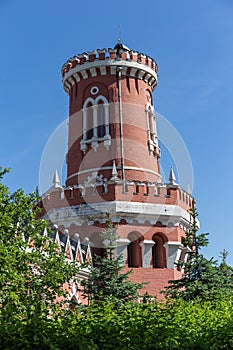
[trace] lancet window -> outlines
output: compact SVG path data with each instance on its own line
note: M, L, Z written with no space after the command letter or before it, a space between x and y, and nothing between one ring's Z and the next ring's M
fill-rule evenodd
M108 150L111 145L111 140L109 124L109 105L108 100L103 96L101 95L94 99L90 97L84 102L82 111L83 133L83 137L80 144L81 149L85 154L89 147L90 147L97 151L100 142L103 142L106 149Z

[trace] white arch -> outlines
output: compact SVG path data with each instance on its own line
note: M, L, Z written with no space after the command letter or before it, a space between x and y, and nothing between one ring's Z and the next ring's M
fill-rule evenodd
M90 102L93 105L97 105L99 101L101 101L105 104L108 104L108 100L103 95L99 95L96 99L94 99L91 97L87 98L84 103L83 106L83 108L87 108L87 106Z
M95 99L94 104L97 105L99 101L101 101L105 104L108 104L108 100L106 99L107 98L101 95L100 95Z
M93 106L95 104L95 100L91 97L90 97L86 99L84 103L83 108L87 108L87 106L90 102Z

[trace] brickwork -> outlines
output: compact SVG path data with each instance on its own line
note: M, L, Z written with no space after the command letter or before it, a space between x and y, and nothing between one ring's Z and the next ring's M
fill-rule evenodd
M60 234L66 229L73 240L78 232L81 242L88 236L96 252L103 250L104 246L100 239L99 233L106 227L108 211L113 222L117 226L126 269L133 267L133 273L130 278L136 282L149 282L142 291L160 297L159 290L164 288L168 281L180 276L181 272L177 271L175 263L181 255L182 239L190 225L189 210L193 202L194 198L172 180L168 184L164 184L161 177L159 163L160 154L152 94L157 85L157 64L148 56L131 50L119 43L114 49L104 49L77 55L67 61L62 68L63 86L69 97L69 130L67 160L67 175L65 187L56 183L44 194L40 205L42 209L41 215L46 217L58 225Z
M171 280L176 279L181 277L181 272L178 271L173 269L161 268L156 269L134 268L130 269L126 267L124 271L127 271L132 270L132 274L128 275L130 276L130 280L136 283L140 283L143 281L148 282L144 287L144 288L140 290L140 295L145 295L143 294L147 293L152 296L156 295L158 300L160 299L164 299L164 294L160 294L162 290L165 290L165 286L169 285L168 284L168 281Z

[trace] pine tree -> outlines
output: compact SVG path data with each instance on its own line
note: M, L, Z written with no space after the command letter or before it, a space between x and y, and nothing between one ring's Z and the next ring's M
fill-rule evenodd
M116 233L117 227L113 225L112 221L108 218L108 228L103 230L101 235L106 248L106 257L94 256L95 263L91 270L88 280L82 280L81 284L83 287L83 296L90 300L99 301L103 301L110 298L118 304L124 303L128 301L137 299L140 296L138 291L142 288L144 284L136 284L129 280L129 275L132 271L123 272L124 266L122 259L122 256L116 256L117 239L119 238Z
M207 233L203 233L199 234L197 220L198 214L194 204L190 210L191 220L191 229L187 232L183 242L184 247L187 247L188 253L187 251L188 256L187 261L179 261L177 267L183 272L183 276L179 279L169 281L169 285L166 289L165 293L167 297L177 298L180 297L186 300L191 300L198 297L201 299L209 299L213 300L218 298L222 295L226 296L232 294L233 290L232 269L226 263L227 252L223 250L222 257L222 262L218 266L218 262L212 258L210 259L205 258L200 252L202 248L208 245Z

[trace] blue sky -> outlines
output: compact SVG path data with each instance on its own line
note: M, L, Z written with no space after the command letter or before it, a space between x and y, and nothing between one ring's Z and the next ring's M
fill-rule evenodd
M223 247L229 251L228 262L233 265L233 229L231 224L233 189L233 163L232 159L233 141L233 6L232 0L149 0L145 3L141 1L91 1L87 2L55 0L35 2L27 0L16 1L10 0L0 0L1 66L0 85L0 112L1 118L0 165L13 168L5 180L12 190L21 187L27 192L33 191L39 182L40 159L45 145L52 132L68 115L68 98L63 90L61 82L61 66L70 57L78 53L104 47L113 47L117 41L119 24L121 26L122 40L129 47L152 56L157 61L159 68L159 83L154 95L155 109L170 121L183 138L191 156L194 172L194 194L197 199L202 231L210 233L210 245L205 251L205 256L218 258ZM169 172L170 160L164 149L161 163L165 173Z

